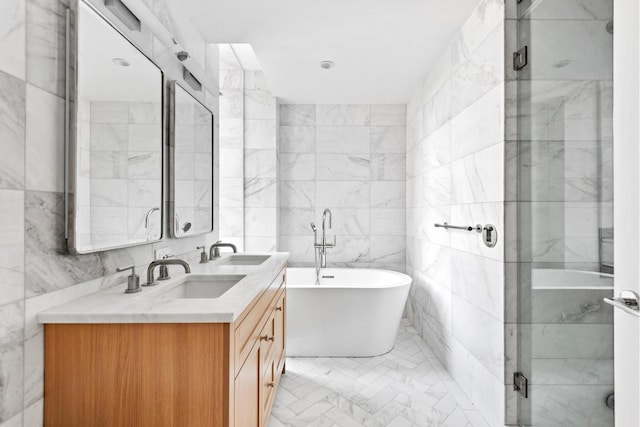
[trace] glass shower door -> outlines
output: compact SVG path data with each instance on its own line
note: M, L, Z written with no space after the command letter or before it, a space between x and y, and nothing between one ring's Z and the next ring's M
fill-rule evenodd
M527 46L527 65L518 72L518 230L519 370L529 379L528 398L519 397L519 420L521 425L546 427L563 426L613 426L613 410L607 406L607 399L613 392L613 316L611 308L602 302L602 297L613 295L613 147L612 122L613 0L524 0L518 4L518 47Z

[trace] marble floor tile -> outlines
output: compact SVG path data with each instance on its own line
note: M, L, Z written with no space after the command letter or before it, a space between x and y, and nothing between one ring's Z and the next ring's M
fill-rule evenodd
M287 373L282 377L269 423L269 427L289 426L293 427L324 426L356 427L361 426L418 426L487 427L486 422L472 406L461 405L455 383L446 371L441 368L433 353L423 342L414 328L404 319L400 327L394 350L384 355L367 358L287 358Z

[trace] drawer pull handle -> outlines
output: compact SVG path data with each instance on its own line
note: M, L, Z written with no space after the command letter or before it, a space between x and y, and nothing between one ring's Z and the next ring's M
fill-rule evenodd
M274 382L268 382L267 384L266 382L266 387L273 387L275 386Z
M273 336L269 337L268 335L262 335L264 336L260 336L260 340L263 341L274 341L275 339L275 337Z
M283 307L282 309L282 306L278 306L274 309L277 311L282 311Z

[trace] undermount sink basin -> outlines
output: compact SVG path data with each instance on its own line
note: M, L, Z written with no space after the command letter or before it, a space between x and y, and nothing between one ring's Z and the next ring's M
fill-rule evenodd
M232 255L225 258L220 261L219 265L260 265L271 257L268 255Z
M205 278L201 277L191 277L187 276L183 282L178 285L159 293L155 294L153 298L179 299L180 298L217 298L221 296L244 278L244 275L217 275L215 276L209 276Z

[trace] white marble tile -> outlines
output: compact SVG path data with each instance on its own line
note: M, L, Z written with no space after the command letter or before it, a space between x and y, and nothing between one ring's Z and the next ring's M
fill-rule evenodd
M220 178L242 178L244 175L244 150L240 147L226 148L221 146L220 151Z
M404 153L406 148L406 129L404 123L402 126L384 127L375 126L370 127L370 153Z
M220 209L221 213L225 208L242 208L244 201L244 180L241 178L220 178L220 206L225 207Z
M432 170L428 171L420 178L423 191L418 196L418 202L420 205L431 206L439 206L448 205L453 201L451 200L452 174L451 168L448 164L447 166L439 167Z
M279 178L282 180L315 180L316 176L316 154L302 154L284 153L279 155Z
M457 298L452 310L452 328L453 336L498 380L502 383L504 372L504 333L502 321L491 316L472 303L463 298Z
M64 2L59 0L35 0L26 2L26 31L29 36L26 39L26 74L28 82L55 95L63 97L65 92L65 60L66 6Z
M277 205L276 201L277 197L276 186L276 180L274 179L250 178L252 179L244 179L244 191L245 199L244 197L245 206L252 207L276 207Z
M490 90L504 80L504 31L503 24L499 24L483 42L478 48L472 51L456 70L451 82L452 92L452 114L457 114L473 103Z
M161 103L145 102L131 102L129 105L129 109L128 113L129 123L142 124L158 124L162 123L162 115L163 113Z
M219 106L221 122L231 118L235 119L239 119L243 118L245 103L244 94L242 89L224 89L222 98L220 96ZM178 121L176 118L176 122L181 124L186 121Z
M371 110L370 105L347 105L325 104L316 105L316 126L370 126Z
M162 152L128 152L128 178L143 179L161 179L162 173Z
M197 180L207 180L211 181L213 178L214 167L212 163L213 161L212 157L207 155L202 155L200 154L195 156L195 161L194 178Z
M368 180L370 176L370 158L368 154L316 154L316 178L319 180L335 180L339 181L352 180Z
M292 104L282 104L280 107L280 126L315 126L316 122L316 105Z
M128 124L109 123L107 124L99 123L93 123L91 126L91 151L128 151Z
M0 366L0 379L3 385L1 392L0 407L0 423L8 420L22 410L23 402L22 396L23 394L23 344L21 342L0 346L0 356L2 363Z
M370 236L370 262L395 263L405 263L405 252L406 248L404 236Z
M39 426L44 425L44 399L42 399L24 409L24 426Z
M248 70L244 70L244 90L269 90L268 86L267 81L263 72L262 71Z
M24 416L23 412L19 412L10 418L3 421L0 421L0 427L23 427L23 420ZM39 423L27 424L24 425L35 425L33 426L43 425L43 421Z
M4 3L4 9L0 21L0 51L5 52L0 61L0 70L24 80L25 76L26 61L25 54L26 50L25 31L26 23L25 4L27 3L22 0L12 0Z
M245 209L244 216L244 228L246 235L254 237L268 237L276 235L277 219L276 215L277 213L276 209L272 208L263 208L249 207Z
M310 208L281 208L279 220L280 227L279 231L281 235L304 235L312 232L309 224L315 221L315 212L313 208L309 207Z
M246 119L244 126L244 142L245 148L252 149L276 149L277 142L276 137L276 124L275 120L252 120Z
M405 181L405 154L385 154L375 153L371 154L370 167L370 176L372 180L383 181L390 180Z
M371 126L404 126L406 122L406 105L402 104L396 104L398 105L390 104L386 105L382 104L371 105Z
M354 153L361 154L369 152L369 148L370 130L368 126L325 126L316 128L316 153Z
M126 102L88 101L90 104L90 116L89 118L91 123L99 123L103 124L114 123L129 123L129 104Z
M331 235L337 235L362 236L369 235L370 229L370 224L369 209L355 208L332 208L332 228L327 233ZM321 231L321 218L325 207L319 206L315 211L314 221Z
M24 189L25 181L25 98L25 82L0 71L0 88L3 94L0 98L0 149L4 155L0 158L0 188L7 188Z
M371 189L370 204L371 208L401 208L405 206L405 183L402 181L372 181L370 185Z
M0 288L2 292L0 296L0 305L22 300L24 295L24 192L15 190L0 190L0 204L2 208L0 212Z
M286 207L295 208L310 208L315 205L316 195L316 185L314 181L284 181L280 181L280 206L286 208Z
M316 181L316 206L321 207L341 207L346 208L353 207L355 208L360 207L364 208L369 207L370 189L369 181Z
M245 178L275 178L277 175L277 167L276 150L249 149L245 149L244 170L244 174Z
M451 125L451 146L453 159L458 159L504 140L504 89L503 85L498 85L459 114L452 118Z
M161 124L129 124L128 129L128 149L131 151L154 151L159 150L163 147L162 128ZM191 144L191 138L187 139L189 147ZM180 143L183 140L179 139Z
M452 202L459 203L501 201L504 197L504 174L503 167L504 149L503 144L496 144L488 148L484 149L462 159L452 162Z
M297 263L304 263L302 262L310 263L314 262L313 233L306 233L308 234L296 236L285 236L287 235L280 236L279 250L289 252L290 254L289 265L293 266Z
M90 204L94 207L124 207L128 206L128 194L127 190L128 184L127 180L119 179L95 179L91 181L91 187ZM158 183L158 187L160 187L160 183Z
M427 137L422 144L422 159L417 159L418 162L422 161L423 165L428 169L443 166L447 164L451 161L451 143L452 133L451 122L447 122L447 123Z
M453 293L466 300L472 302L474 306L485 311L499 321L504 319L504 267L502 262L457 250L451 252L451 280Z
M419 140L430 135L437 130L448 121L450 120L452 112L451 108L452 88L452 83L448 80L438 90L434 95L424 106L422 110L422 115L420 135Z
M370 233L373 237L374 235L383 236L391 236L404 235L406 226L405 223L406 218L405 209L400 208L396 209L382 209L376 208L370 210Z
M243 70L237 70L233 69L231 70L220 70L220 77L219 79L220 89L244 89L244 74Z
M532 421L541 425L574 427L591 426L614 426L614 413L602 401L612 390L611 386L559 385L531 385L532 405Z
M25 340L24 345L24 406L27 407L43 398L44 390L44 333L40 333Z
M243 119L241 118L222 118L219 122L219 139L221 147L230 148L236 148L243 147L244 142Z
M563 358L613 358L613 342L612 325L602 324L534 324L532 325L520 325L525 331L530 330L532 342L532 357L538 359Z
M253 120L251 119L275 120L277 111L276 100L268 91L262 90L245 90L244 95L244 115L245 119Z
M316 128L313 126L288 126L280 125L279 145L280 153L315 153L316 137Z
M142 207L160 207L161 201L161 189L162 189L160 181L156 180L128 180L126 188L127 202L127 206Z
M245 250L248 252L276 252L276 237L262 237L246 236L245 239Z
M336 236L336 246L327 252L327 260L329 265L336 263L368 263L369 261L370 248L369 237L367 236Z

